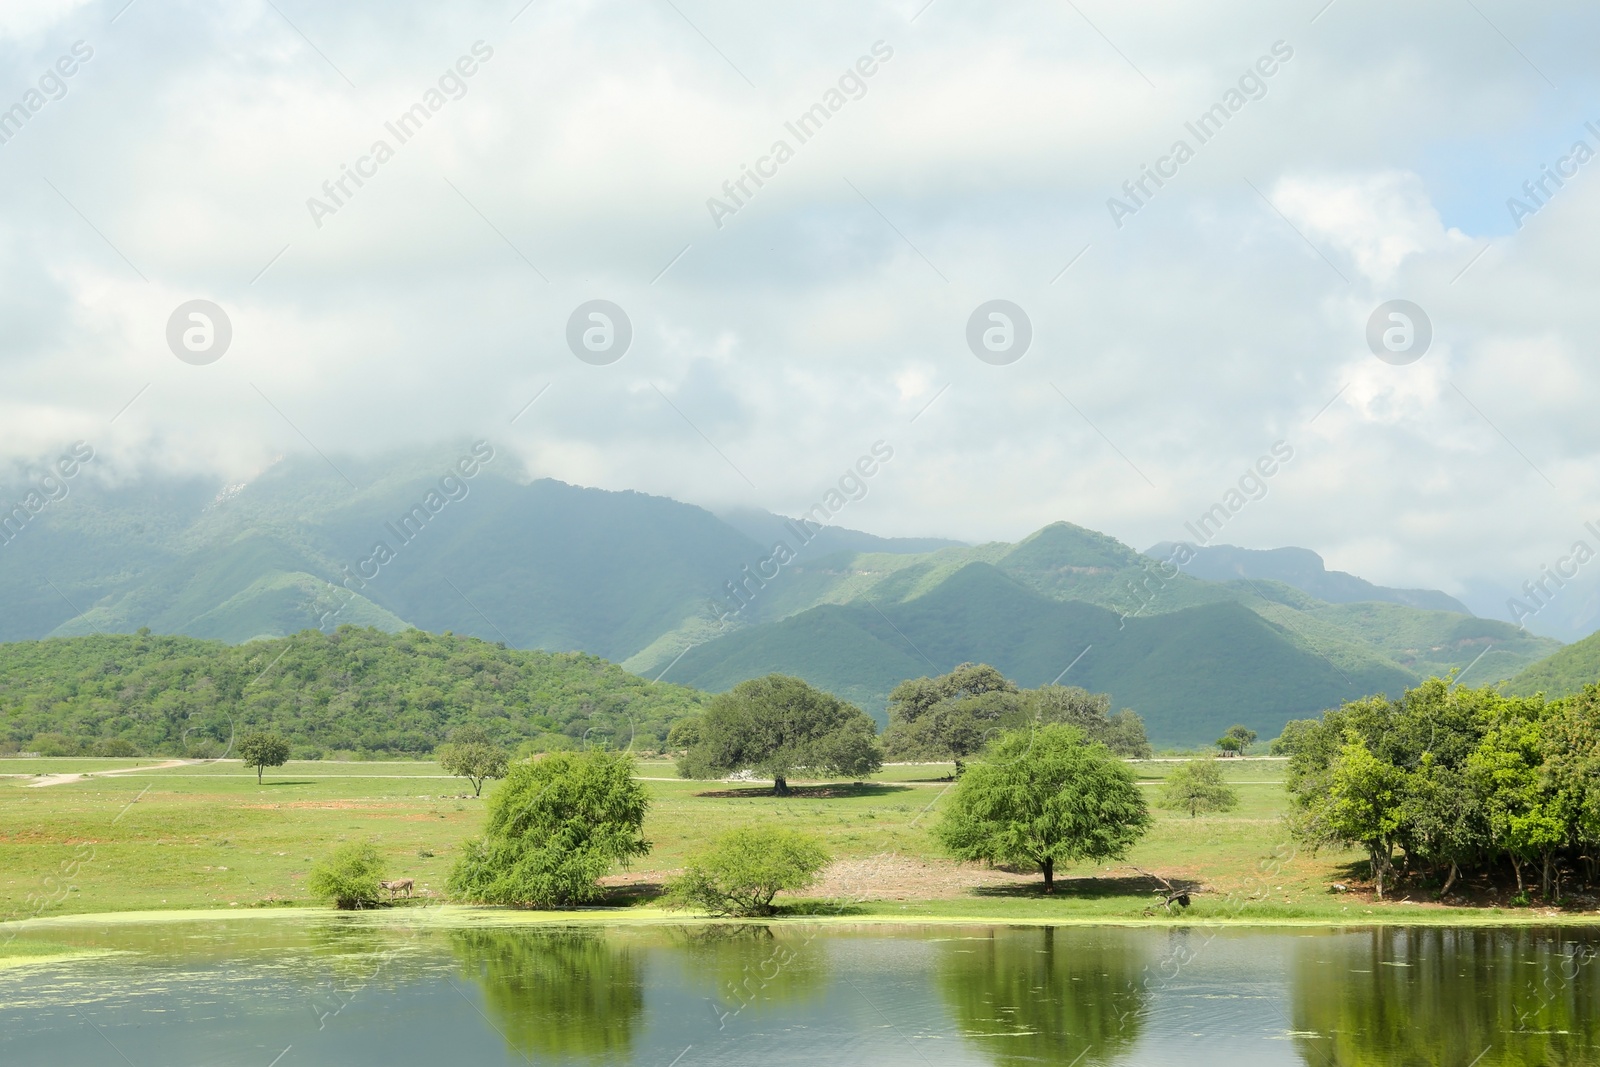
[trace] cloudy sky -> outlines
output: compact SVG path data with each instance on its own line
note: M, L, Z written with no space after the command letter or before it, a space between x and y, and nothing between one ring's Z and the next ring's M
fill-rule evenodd
M1294 453L1215 538L1248 547L1304 546L1375 582L1442 588L1503 619L1506 597L1600 527L1600 369L1595 358L1600 129L1593 7L1494 0L1151 3L736 3L719 0L373 3L9 0L0 27L0 191L0 416L4 459L25 462L84 438L125 478L178 469L244 477L289 450L355 455L475 433L521 455L531 472L586 485L644 490L710 506L804 510L879 439L895 453L840 522L877 533L1013 540L1062 518L1143 546L1178 537L1280 441ZM1600 626L1597 559L1529 627L1565 637ZM568 320L593 299L622 308L633 335L626 351L573 354ZM1374 356L1367 324L1391 300L1411 301L1427 319L1428 348ZM969 345L969 319L993 299L1022 309L996 353ZM232 336L218 359L208 343L182 306L199 299L221 308ZM789 129L821 104L808 139Z

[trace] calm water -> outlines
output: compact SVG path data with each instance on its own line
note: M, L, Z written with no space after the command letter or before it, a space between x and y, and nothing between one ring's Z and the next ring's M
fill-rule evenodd
M971 1064L1350 1065L1600 1065L1600 935L1564 930L1182 931L1090 928L705 926L620 928L477 927L457 929L331 918L311 923L272 920L51 928L50 940L116 951L117 955L0 972L0 1064L267 1067L537 1063L695 1065Z

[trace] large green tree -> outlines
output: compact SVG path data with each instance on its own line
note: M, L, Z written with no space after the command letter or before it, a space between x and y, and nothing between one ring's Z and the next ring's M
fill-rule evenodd
M471 902L549 907L586 903L599 896L597 881L615 865L646 854L650 847L640 831L649 800L642 786L633 776L633 757L599 748L583 752L564 752L512 763L504 783L489 798L486 832L482 837L466 842L448 880L451 894Z
M1099 744L1086 744L1080 730L1063 724L1048 724L1035 729L1009 733L992 746L985 758L968 767L936 831L943 845L958 857L999 863L1036 865L1042 871L1046 892L1052 892L1057 864L1122 858L1148 828L1152 820L1131 771Z
M980 752L1002 729L1021 727L1027 719L1026 704L1016 685L991 665L966 663L937 678L921 678L903 681L891 692L888 705L889 724L884 736L885 749L892 758L911 760L952 760L959 775L966 759Z
M715 779L739 771L752 771L773 779L775 794L787 795L789 778L802 773L859 777L876 772L883 765L873 720L860 709L793 677L775 674L743 682L714 698L700 720L698 737L677 764L681 778Z

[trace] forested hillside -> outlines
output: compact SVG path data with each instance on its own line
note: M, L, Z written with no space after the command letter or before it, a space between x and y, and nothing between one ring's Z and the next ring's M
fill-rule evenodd
M234 737L252 729L270 729L290 739L297 759L336 753L426 755L457 725L479 723L504 744L557 748L600 742L647 751L658 750L673 720L700 707L701 694L679 686L650 682L592 655L515 650L469 637L342 627L330 635L314 631L241 645L143 632L0 644L0 747L72 754L97 750L219 757Z

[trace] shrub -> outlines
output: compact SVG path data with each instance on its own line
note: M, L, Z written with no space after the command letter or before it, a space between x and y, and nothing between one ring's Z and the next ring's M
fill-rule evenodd
M1233 810L1238 804L1238 794L1225 781L1220 768L1213 759L1187 761L1177 766L1163 784L1160 795L1160 806L1170 810L1186 810L1192 818L1201 812L1219 812Z
M343 845L328 858L311 869L307 884L310 891L317 899L331 900L338 909L351 910L377 906L380 901L380 881L383 876L383 862L375 846L368 841Z
M617 864L650 850L640 831L649 800L642 786L633 777L633 757L599 748L583 752L563 752L512 764L502 785L491 795L485 836L466 842L448 880L450 893L471 902L548 907L585 903L600 896L597 880Z
M737 829L721 837L709 850L689 863L684 874L671 885L668 902L674 907L697 908L719 915L748 917L773 914L772 900L779 891L795 892L813 885L830 857L818 838L795 830L756 826Z
M141 754L137 746L123 738L103 738L94 742L91 749L91 755L98 757L123 758L135 757Z

